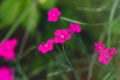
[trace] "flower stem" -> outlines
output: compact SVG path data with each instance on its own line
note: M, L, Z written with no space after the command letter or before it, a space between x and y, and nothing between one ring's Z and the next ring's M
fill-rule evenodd
M28 80L28 79L23 70L22 69L22 68L19 62L19 59L17 57L16 62L16 66L17 70L22 77L22 80Z
M112 23L111 23L113 20L115 13L115 11L119 3L119 0L115 0L113 4L110 12L109 20L108 23L109 21L108 28L108 40L107 38L108 42L107 40L107 46L109 46L110 48L111 44L111 39L112 27Z
M60 19L68 22L78 23L84 25L93 25L91 26L103 25L107 24L109 22L99 23L94 24L88 23L87 23L75 20L68 18L62 16L61 18L60 16Z
M74 74L76 80L80 80L80 76L78 75L77 70L76 72L71 62L66 54L64 46L62 46L63 52L66 59L66 60L69 64L73 70L73 74Z

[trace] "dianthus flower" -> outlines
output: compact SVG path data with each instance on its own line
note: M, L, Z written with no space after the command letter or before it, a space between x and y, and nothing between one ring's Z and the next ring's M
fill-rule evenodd
M63 29L59 29L61 30L56 30L54 33L54 37L55 35L54 39L54 43L63 43L67 40L71 39L71 34L67 31L69 30Z
M114 48L108 48L109 52L110 55L113 56L117 54L117 52L116 48L112 47Z
M94 47L95 52L99 52L98 53L105 48L105 47L104 43L103 43L99 41L99 42L94 43L95 49Z
M53 47L53 39L50 39L45 42L47 43L42 43L38 46L38 50L43 54L45 54L49 51L52 51Z
M0 80L14 80L14 75L13 70L9 67L5 66L1 66L3 67L0 67Z
M98 61L106 65L110 63L109 62L112 58L112 57L109 52L109 49L107 48L105 49L100 51L100 53L98 57Z
M48 21L51 22L57 22L62 13L61 12L58 8L54 7L56 8L54 8L50 10L49 9L47 16L48 14Z
M97 42L94 44L95 48L94 47L95 52L99 53L98 60L100 62L106 65L110 63L109 62L116 53L117 55L117 51L114 47L112 48L108 48L110 47L106 48L104 44L105 43L99 42Z
M16 55L15 53L15 49L18 43L18 40L16 39L5 39L7 40L3 40L0 44L0 56L2 57L6 60L14 60Z
M68 29L68 31L72 34L76 33L80 33L81 31L81 26L77 23L70 23L70 25Z

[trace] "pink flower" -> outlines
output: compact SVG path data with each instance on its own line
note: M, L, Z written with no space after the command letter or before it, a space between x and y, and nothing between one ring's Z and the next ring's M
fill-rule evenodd
M94 44L95 48L94 47L95 52L98 52L99 53L98 60L100 62L106 65L110 63L109 62L116 53L117 55L117 50L114 48L105 48L105 46L102 42L98 42Z
M111 55L112 56L116 55L118 51L114 48L108 48L110 56Z
M59 18L61 15L61 13L58 8L56 8L56 7L48 11L48 21L51 22L57 22Z
M63 43L67 40L71 39L71 34L67 31L69 30L63 29L59 30L56 30L54 33L54 37L55 35L54 39L54 43Z
M38 46L38 50L43 54L47 53L48 51L52 51L53 47L53 39L50 39L45 42L47 43L43 43Z
M14 74L11 68L10 67L2 66L4 67L0 67L0 80L14 80Z
M15 58L15 49L18 43L18 40L16 39L6 39L5 41L4 39L0 45L0 56L4 58L6 60L14 60Z
M100 51L99 58L98 56L98 61L104 64L109 64L109 62L112 58L112 57L109 53L109 49L106 48L106 49Z
M81 26L77 23L70 23L70 25L68 31L72 34L76 33L80 33L81 31Z
M99 42L94 43L95 49L94 47L95 52L99 52L98 53L105 48L105 47L104 43L103 43L99 41Z

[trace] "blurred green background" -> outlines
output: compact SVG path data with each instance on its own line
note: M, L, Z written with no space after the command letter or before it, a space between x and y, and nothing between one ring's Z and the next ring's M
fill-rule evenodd
M97 62L96 55L94 54L93 47L94 42L101 40L105 42L108 46L113 46L120 50L120 0L0 0L0 41L1 41L6 38L14 38L14 37L19 39L19 45L16 51L18 55L20 49L23 48L22 52L20 54L20 59L19 63L21 64L22 69L28 80L87 80L87 76L88 77L92 75L92 77L90 80L120 80L120 62L119 57L120 59L120 54L119 54L113 59L109 65L103 65ZM75 34L72 38L72 39L68 41L63 45L65 50L61 51L63 49L60 45L56 45L55 52L56 53L52 52L45 55L39 54L41 53L37 51L37 47L41 42L45 42L48 38L53 38L54 31L57 29L68 28L69 26L70 20L73 20L78 21L81 23L82 31L80 34ZM62 14L62 16L57 23L49 23L47 20L47 12L48 10L54 8L52 7L57 7L61 10ZM1 59L0 60L0 65L10 65L15 71L15 80L22 80L24 79L22 73L20 73L17 66L16 67L16 62L7 62ZM112 70L113 66L114 68L119 70ZM82 22L84 23L86 24L82 24ZM117 66L114 65L117 64Z

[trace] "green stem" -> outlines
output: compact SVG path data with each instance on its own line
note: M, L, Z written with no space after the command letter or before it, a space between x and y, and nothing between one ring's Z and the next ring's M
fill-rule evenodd
M33 23L32 23L34 19L33 18L34 18L34 8L35 8L35 4L33 3L32 6L29 6L31 8L32 7L33 10L33 12L31 13L30 18L29 17L28 23L25 31L25 33L21 42L21 45L20 45L19 51L18 50L17 61L16 60L17 68L18 68L18 70L21 75L22 76L23 80L28 80L26 74L24 72L21 67L19 61L20 61L20 58L23 52L24 48L26 44L28 39L28 40L29 34L30 33L30 29L31 29ZM21 54L21 55L20 55Z
M68 22L78 23L84 25L93 25L91 26L103 25L107 24L107 22L103 23L92 24L79 21L68 18L62 16L61 18L60 16L60 19Z
M33 11L32 12L29 18L28 23L26 27L25 33L22 39L20 46L19 52L18 53L19 57L21 57L25 46L27 42L29 36L30 30L33 24L34 16L35 15L34 10L35 6L36 8L35 3L33 3L33 5L31 7Z
M22 77L22 80L28 80L28 79L23 70L22 69L22 68L19 62L19 59L17 57L16 62L16 66L19 73Z
M66 71L63 66L62 64L62 66L58 66L61 71L62 69L63 73L62 75L63 79L68 80L70 79L67 77L67 75ZM54 50L53 54L55 57L56 62L58 65L61 64L61 61L56 55Z
M63 52L66 59L66 60L72 68L73 69L73 73L76 79L76 80L80 80L80 76L78 74L75 70L71 62L66 54L64 46L62 46Z
M108 37L107 46L109 46L110 48L111 44L110 45L111 41L111 37L112 27L112 23L115 13L115 11L119 3L119 0L115 0L112 7L110 13L109 19L108 23L109 21L108 28L109 26L108 31Z
M93 75L93 69L96 61L97 55L98 54L94 53L93 54L92 60L89 66L88 75L87 80L91 80ZM104 41L105 35L106 32L104 30L99 39L100 41Z
M113 71L114 67L107 73L107 75L101 80L108 80L108 79L111 75Z

